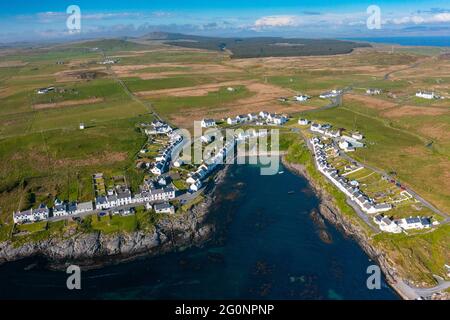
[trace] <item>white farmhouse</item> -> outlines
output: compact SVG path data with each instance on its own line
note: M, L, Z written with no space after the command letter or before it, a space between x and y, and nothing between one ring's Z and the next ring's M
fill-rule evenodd
M310 122L309 120L305 119L299 119L298 122L299 125L303 125L304 126L309 124Z
M201 127L204 128L208 128L216 126L216 124L215 120L211 119L203 119L201 122Z
M419 91L416 93L416 97L424 98L425 99L429 99L429 100L438 98L438 96L434 93L436 92L428 91Z
M310 98L309 96L305 95L296 95L298 96L294 96L294 99L299 102L303 102L309 100Z
M227 119L227 124L230 125L234 125L238 123L238 120L236 118L232 118L230 117L228 118Z
M366 90L366 94L371 95L377 95L381 94L382 91L379 89L370 88Z

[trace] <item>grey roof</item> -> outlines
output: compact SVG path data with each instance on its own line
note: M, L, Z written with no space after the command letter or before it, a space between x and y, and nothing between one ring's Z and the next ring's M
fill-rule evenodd
M161 203L159 204L155 204L154 207L155 211L160 210L168 209L174 207L171 204L167 203Z
M414 218L407 218L405 219L408 224L419 223L421 222L421 219L417 217L412 217Z
M386 203L381 203L383 204L376 204L375 207L377 209L384 209L391 208L391 205Z
M131 193L129 189L126 189L126 190L119 192L118 191L117 198L119 199L123 199L131 197Z
M87 201L89 202L83 202L78 204L78 209L85 210L93 210L93 205L92 201Z
M106 204L107 202L107 198L104 196L100 196L96 198L96 203L99 204Z

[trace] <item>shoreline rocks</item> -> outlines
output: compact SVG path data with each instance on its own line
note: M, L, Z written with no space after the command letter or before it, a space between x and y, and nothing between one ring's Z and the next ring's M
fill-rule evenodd
M0 242L0 264L36 256L43 257L48 260L50 268L61 269L71 264L77 264L86 268L98 268L110 264L133 260L143 256L153 256L194 246L201 246L205 244L215 230L214 225L207 220L208 215L215 198L214 194L217 186L222 182L228 171L227 165L217 173L214 184L209 185L204 195L205 200L196 205L184 214L166 218L158 222L152 232L136 231L132 233L120 233L105 235L98 232L72 235L68 238L55 237L35 242L31 242L18 246L10 241Z
M282 160L283 165L290 171L307 179L320 201L318 213L339 229L345 235L355 240L365 253L374 261L379 265L389 285L404 299L409 299L396 285L397 281L401 279L397 272L395 267L391 263L386 256L384 252L372 246L368 237L357 225L351 223L340 211L334 204L332 196L318 186L316 182L309 175L303 165L290 163L283 157Z

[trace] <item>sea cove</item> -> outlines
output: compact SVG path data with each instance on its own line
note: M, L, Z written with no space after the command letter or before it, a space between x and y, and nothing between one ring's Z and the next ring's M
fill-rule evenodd
M99 299L317 299L399 299L383 279L381 290L367 290L367 267L374 264L355 242L347 238L326 222L322 225L310 216L316 211L319 201L306 180L281 167L278 175L262 176L258 165L233 165L223 183L216 188L217 197L208 218L217 225L211 240L203 247L133 261L82 272L82 290L69 291L66 287L67 273L60 271L49 271L44 260L32 258L0 265L0 280L2 284L0 298ZM326 242L322 235L327 233Z

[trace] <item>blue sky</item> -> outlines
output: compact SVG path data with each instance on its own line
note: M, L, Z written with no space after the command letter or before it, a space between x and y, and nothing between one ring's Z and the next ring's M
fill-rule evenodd
M109 36L136 36L155 31L163 31L210 35L237 36L279 35L289 37L348 37L409 36L419 35L438 36L450 35L450 1L411 0L407 1L385 0L372 1L326 0L227 0L136 0L130 1L106 0L51 0L12 0L0 2L0 42L51 40L65 40ZM81 10L81 33L68 33L66 22L68 16L65 9L70 5L78 5ZM366 11L369 5L377 5L381 10L381 29L367 29L366 22L368 15Z

